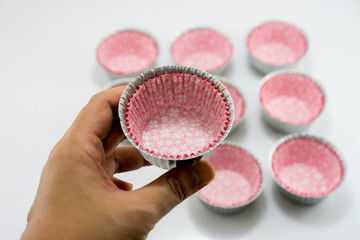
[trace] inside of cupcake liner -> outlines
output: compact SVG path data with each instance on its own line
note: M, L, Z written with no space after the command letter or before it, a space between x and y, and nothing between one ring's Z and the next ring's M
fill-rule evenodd
M110 72L123 75L135 74L140 72L151 66L156 60L158 53L158 48L156 42L147 34L131 30L126 31L121 31L110 36L101 42L97 51L97 57L101 65Z
M232 45L228 39L224 36L217 32L209 29L193 29L183 34L176 40L172 46L171 52L174 59L177 64L186 66L190 66L201 69L205 71L211 71L217 69L221 67L227 63L231 57L232 53Z
M340 158L336 152L327 144L317 139L306 137L299 137L286 141L277 148L272 158L272 169L276 178L281 185L291 192L302 196L313 197L318 197L326 195L333 191L338 186L342 180L344 172L343 166Z
M307 41L305 37L302 32L295 27L286 23L282 22L269 22L259 26L253 30L250 34L248 38L248 48L251 54L257 59L262 62L273 65L284 65L293 63L299 60L305 53L307 49Z
M216 172L214 180L208 185L199 191L199 196L209 203L221 207L236 207L245 204L253 199L257 194L260 191L263 179L261 168L253 156L246 151L238 147L230 145L220 145L211 153L207 160L212 164Z
M318 85L308 77L304 75L296 73L282 73L274 76L267 80L262 86L260 92L260 100L266 113L278 120L291 124L304 124L313 121L321 112L324 106L324 94Z
M126 110L126 120L129 133L137 144L143 149L152 154L166 158L184 158L196 155L205 151L221 138L229 122L229 115L227 103L224 97L214 85L206 79L194 74L186 73L168 73L152 77L139 86L135 93L129 98L129 102Z

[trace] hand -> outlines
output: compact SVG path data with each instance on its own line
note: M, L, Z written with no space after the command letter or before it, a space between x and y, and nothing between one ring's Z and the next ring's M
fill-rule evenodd
M193 165L181 168L173 169L169 171L144 187L136 190L132 190L132 184L113 177L113 174L134 170L148 164L142 157L136 148L128 146L117 147L119 143L125 139L121 129L117 115L117 105L124 87L118 87L96 94L82 110L69 129L53 149L43 170L35 200L28 216L28 224L21 239L144 239L160 219L185 199L210 182L214 177L214 170L208 162L200 161Z

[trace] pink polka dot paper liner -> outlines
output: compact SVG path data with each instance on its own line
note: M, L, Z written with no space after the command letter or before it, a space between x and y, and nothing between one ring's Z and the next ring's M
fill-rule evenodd
M230 94L234 104L234 108L235 112L234 117L234 121L233 125L232 130L240 124L244 118L245 111L246 107L246 104L244 96L240 90L235 86L229 83L229 81L226 77L220 76L214 76L221 81L226 88Z
M158 46L153 37L143 32L135 30L124 30L109 36L102 41L97 48L97 59L100 65L111 75L116 77L121 76L129 76L138 74L152 67L156 60L158 55Z
M269 125L280 131L288 133L304 131L317 119L323 110L325 105L325 93L317 82L309 76L299 72L291 70L282 70L268 74L264 78L260 84L259 97L265 118Z
M293 134L285 137L279 141L271 155L271 171L277 183L280 187L283 193L289 198L299 203L308 204L316 203L337 189L343 180L345 173L344 161L338 150L330 143L321 138L305 134Z
M195 68L180 66L164 66L147 71L134 79L123 92L119 105L119 114L121 125L125 135L133 145L137 147L146 160L155 165L167 169L190 164L196 161L201 157L206 157L228 134L232 126L234 118L234 106L230 95L222 83L210 74Z
M270 22L267 22L256 27L252 30L248 36L247 43L247 47L250 54L250 58L251 62L256 69L265 74L282 68L294 67L305 54L308 47L308 42L303 32L294 26L284 22L274 21Z
M212 152L207 159L215 169L215 177L213 181L198 192L198 197L211 209L216 212L223 214L227 214L234 213L255 200L262 193L264 179L261 165L250 153L234 143L228 142L224 142Z
M216 31L208 28L195 28L187 31L180 35L173 43L171 49L171 54L175 63L179 65L190 66L196 68L215 74L220 74L226 67L231 58L233 51L232 45L228 38Z

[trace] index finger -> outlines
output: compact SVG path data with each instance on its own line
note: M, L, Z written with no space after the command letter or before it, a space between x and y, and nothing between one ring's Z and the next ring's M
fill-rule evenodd
M118 103L123 92L126 86L118 86L98 93L92 97L88 103L80 112L74 122L71 128L77 131L81 131L88 134L97 136L98 138L102 140L106 137L110 130L113 122L114 116L117 116Z

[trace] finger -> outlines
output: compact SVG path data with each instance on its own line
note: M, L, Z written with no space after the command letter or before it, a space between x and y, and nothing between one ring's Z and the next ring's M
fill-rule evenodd
M125 86L121 86L103 91L93 96L85 107L81 111L75 120L70 130L76 131L80 131L86 134L94 135L103 140L110 130L112 126L114 116L118 115L117 114L118 103ZM119 138L123 136L120 134Z
M215 172L212 166L207 161L200 161L192 165L180 168L176 168L169 171L157 179L153 182L142 188L134 191L133 194L136 194L138 198L146 199L147 204L147 208L152 209L151 213L156 222L158 221L177 205L203 187L209 183L215 177Z
M117 147L119 143L126 139L125 135L123 134L118 116L117 116L113 118L113 120L111 128L108 133L106 137L102 140L103 146L105 153L106 156L112 152L113 152L116 147Z
M145 160L137 149L133 146L121 146L117 148L116 148L111 155L109 155L103 163L103 167L110 178L113 174L118 173L135 170L140 168L144 166L148 166L151 164Z
M131 191L133 188L133 184L130 183L119 179L115 177L111 177L112 182L116 185L119 189L127 191Z

